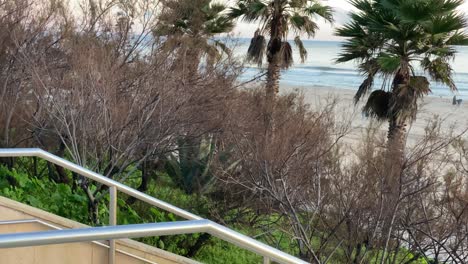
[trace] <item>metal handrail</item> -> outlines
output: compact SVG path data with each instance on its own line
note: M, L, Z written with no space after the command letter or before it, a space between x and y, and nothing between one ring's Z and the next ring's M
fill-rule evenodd
M35 246L44 245L70 243L113 239L132 238L183 234L203 232L207 231L209 226L208 220L185 220L187 221L166 222L143 224L136 224L113 226L107 226L83 228L45 231L6 234L0 235L0 248L9 248Z
M37 219L21 219L19 220L12 220L0 221L0 226L5 225L27 224L32 223L43 225L50 228L54 230L62 230L64 229L44 221ZM152 264L157 264L157 263L130 253L127 252L116 248L116 252L141 261L145 263ZM109 250L110 246L109 245L102 243L98 241L89 241L92 243L101 247L108 248Z
M112 226L93 228L88 231L97 232L103 232L111 230L118 232L124 232L118 234L131 235L126 228L134 228L141 227L148 228L156 232L166 232L160 228L168 228L166 235L173 235L177 231L184 231L192 233L201 232L207 232L221 239L258 254L264 256L264 263L269 263L271 259L281 263L298 263L302 264L307 262L237 232L211 221L186 211L175 206L138 191L128 186L106 177L38 148L15 148L13 149L0 149L0 157L38 157L70 170L95 181L110 187L111 194L117 190L127 194L135 198L189 220L197 220L195 221L180 221L168 223L145 224L122 226ZM110 212L110 219L115 219L116 215L115 205L116 203L116 195L111 195L110 207L113 208ZM101 239L130 238L130 236L116 237L111 232L107 232ZM34 238L47 240L51 233L47 234L49 232L58 232L60 231L46 231L39 235ZM110 243L111 247L109 261L113 260L115 253L115 247ZM8 243L6 238L10 239L10 243L17 240L13 237L4 237L3 235L4 243ZM15 237L22 235L32 235L27 233L20 234L16 233ZM73 230L62 230L61 232L70 232ZM140 237L147 233L138 233ZM62 233L69 235L74 233ZM91 240L99 240L95 238Z

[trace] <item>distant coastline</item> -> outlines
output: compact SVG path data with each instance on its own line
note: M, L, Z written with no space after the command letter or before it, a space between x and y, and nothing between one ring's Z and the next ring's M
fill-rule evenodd
M352 63L336 64L334 61L340 52L341 48L341 41L305 40L304 44L308 52L308 59L303 63L301 63L296 51L294 59L295 63L289 70L282 72L280 84L285 85L311 87L327 87L334 90L334 88L356 90L362 82L364 78L357 70L356 65ZM458 92L454 94L447 88L439 84L432 82L431 87L432 92L431 97L442 97L446 98L456 96L468 101L468 68L464 65L468 60L468 47L456 47L458 53L453 66L455 72L454 76L455 82L458 88ZM242 59L247 52L250 39L246 38L238 38L239 45L235 50L235 55ZM247 81L259 74L260 70L255 64L247 67L244 73L240 78L241 81ZM383 79L375 79L375 89L380 88L383 83Z

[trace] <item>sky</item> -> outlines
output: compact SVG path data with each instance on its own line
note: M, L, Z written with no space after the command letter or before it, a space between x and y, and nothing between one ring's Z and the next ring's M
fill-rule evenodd
M334 10L334 15L335 23L332 25L321 20L316 21L320 28L313 39L320 40L343 40L339 37L335 36L334 35L335 28L344 24L348 21L348 13L353 10L353 7L349 4L349 0L321 0L322 3L331 6ZM240 37L251 38L254 34L255 30L257 29L257 25L253 24L249 24L241 21L238 21L234 30L234 35ZM215 2L219 1L220 2L225 3L229 6L234 4L237 0L212 0ZM465 2L459 10L468 14L468 0L465 0ZM72 4L77 8L78 0L70 0ZM295 36L291 34L288 38L293 39ZM300 36L304 39L307 38L304 36Z
M353 8L348 2L348 0L330 0L326 1L321 2L334 8L334 12L335 24L331 25L320 20L317 21L319 25L320 29L316 34L314 40L327 40L332 41L341 39L333 34L336 27L342 25L346 23L348 19L347 13L353 10ZM243 22L239 22L234 30L234 34L240 37L245 37L249 38L253 36L255 29L256 31L257 26L253 24L248 24ZM468 0L466 0L466 3L461 7L460 11L468 13ZM287 37L293 39L295 37L292 35Z

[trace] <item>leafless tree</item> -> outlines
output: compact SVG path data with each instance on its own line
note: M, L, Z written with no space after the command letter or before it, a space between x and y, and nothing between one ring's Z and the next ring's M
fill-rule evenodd
M182 82L185 71L177 71L176 61L168 59L169 54L161 48L162 44L152 37L152 31L157 23L158 4L153 1L142 0L137 1L80 1L83 11L80 15L70 11L65 5L55 9L50 19L51 24L43 28L40 35L48 41L43 43L35 43L34 49L19 49L19 43L14 44L19 50L16 58L23 69L21 77L29 79L25 86L30 100L20 97L22 103L31 109L31 116L23 119L30 132L40 146L111 178L125 181L136 169L142 169L143 173L140 188L144 192L148 181L145 167L150 163L157 162L161 156L177 149L176 138L189 135L193 137L218 132L226 102L233 95L235 79L240 68L229 55L214 62L209 71L204 71L188 86ZM87 194L90 202L90 213L95 223L100 222L97 215L99 202L103 196L104 187L93 188L86 179L73 175ZM59 170L60 180L67 183L68 177L64 170Z

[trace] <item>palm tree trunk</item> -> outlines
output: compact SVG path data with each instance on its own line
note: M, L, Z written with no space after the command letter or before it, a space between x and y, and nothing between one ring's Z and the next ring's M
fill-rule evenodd
M386 256L394 228L397 217L397 213L399 206L399 200L401 192L401 182L403 170L404 158L404 151L406 143L406 121L399 120L395 116L389 119L389 126L386 158L384 166L384 170L382 191L383 216L382 237L381 235L382 255L381 262L382 264Z
M389 121L389 127L387 145L387 155L386 159L387 165L386 172L388 175L386 178L386 184L390 193L395 193L399 185L399 181L403 167L405 152L407 132L407 120L399 120L395 117L391 117Z
M280 59L279 54L275 54L269 63L267 73L266 90L265 111L265 115L264 119L265 123L265 132L267 135L272 133L273 129L273 112L275 105L276 98L279 92L280 68Z
M283 30L281 15L275 14L275 16L272 20L270 27L270 39L268 44L267 53L268 66L267 75L266 90L265 113L264 122L265 120L265 140L270 141L273 134L274 129L273 120L273 111L275 107L276 96L279 92L279 86L281 63L281 56L280 52L282 39L281 38L282 28Z
M185 83L189 86L193 85L198 77L198 67L200 63L201 57L200 51L197 45L197 40L195 39L187 38L182 40L177 50L175 61L172 65L171 70L180 74L182 79Z
M404 67L408 64L404 64L396 75L393 84L391 103L392 112L389 121L386 160L384 166L383 184L382 188L383 194L383 203L386 207L384 211L384 216L383 237L385 237L382 260L384 259L394 225L397 212L399 205L399 200L401 192L401 183L403 172L407 134L407 126L410 121L406 114L404 116L396 114L411 110L410 106L403 102L414 102L408 98L399 98L400 89L408 84L410 79L410 72L409 67Z
M197 84L196 83L199 76L198 68L200 63L201 58L200 50L193 44L195 46L189 47L187 48L184 64L187 70L186 73L188 77L188 84L191 85Z
M413 108L410 104L416 101L411 98L407 98L408 94L404 99L400 97L402 87L408 86L410 79L410 71L408 63L402 63L401 69L399 70L394 79L393 84L391 103L390 107L392 110L391 116L389 120L389 124L387 146L386 168L385 172L387 173L386 184L389 192L395 195L398 189L401 176L405 154L406 141L407 135L407 126L409 122L408 114L402 115L400 114L409 111Z

